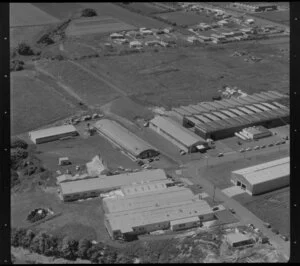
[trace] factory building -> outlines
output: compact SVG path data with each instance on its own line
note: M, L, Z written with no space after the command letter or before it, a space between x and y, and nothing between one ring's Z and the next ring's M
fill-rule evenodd
M190 106L182 106L181 108L186 111L190 113L188 114L199 114L199 111L195 109Z
M105 137L115 145L119 147L130 156L133 160L137 159L141 159L153 157L158 155L160 153L156 149L146 142L132 133L128 130L119 124L111 120L105 119L101 119L95 123L95 127L98 133Z
M197 146L206 143L206 141L186 128L167 117L157 116L149 122L149 127L159 134L161 135L174 144L182 150L188 153L196 152L198 151Z
M262 3L240 2L233 2L235 3L231 3L231 6L250 12L258 12L271 11L278 10L278 8L276 4L272 3Z
M78 135L78 133L76 129L73 125L62 125L64 126L53 127L29 132L29 136L32 142L36 144L39 144L52 141L58 140L64 138Z
M129 211L123 211L105 214L104 223L108 232L112 239L129 239L132 237L154 231L170 229L174 231L200 226L201 222L213 220L215 219L215 215L211 208L206 201L200 199L196 200L189 200L173 202L169 204L165 203L161 205L157 204L155 206L139 208Z
M255 243L254 239L253 239L250 237L241 233L237 233L233 232L235 233L230 233L226 235L226 240L231 247L236 248L234 247L239 247L252 244Z
M75 200L99 196L102 193L117 189L123 186L129 185L134 183L139 184L144 182L145 184L156 181L164 181L168 179L163 169L155 169L153 170L148 170L134 173L130 173L108 176L104 175L100 175L99 177L82 180L70 181L71 182L60 183L60 195L64 201L73 201Z
M239 170L233 171L231 176L231 180L235 185L239 186L251 195L256 195L284 187L289 185L290 171L290 157L286 157L281 159L272 161L267 163L257 165Z

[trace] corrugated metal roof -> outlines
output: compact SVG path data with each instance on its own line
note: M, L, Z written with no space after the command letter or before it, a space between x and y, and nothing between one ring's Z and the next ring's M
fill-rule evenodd
M248 109L244 106L245 107L237 107L237 108L246 114L250 114L248 115L254 114L254 112Z
M210 113L205 113L202 115L208 118L212 121L216 121L221 119L220 118L215 116Z
M93 125L96 127L97 131L98 130L103 134L115 142L135 156L138 156L143 152L147 150L156 150L156 149L146 142L119 124L111 120L106 119L102 119L98 121Z
M163 208L155 210L145 211L138 212L133 214L115 215L109 214L105 216L110 225L113 231L119 230L123 233L127 232L131 228L145 225L152 224L186 218L212 213L211 207L203 200L192 202L184 202L180 205Z
M269 108L270 109L274 109L272 110L277 109L278 109L278 107L273 105L269 103L260 103L263 105Z
M221 110L219 111L225 114L229 117L236 117L237 115L233 113L228 110Z
M277 102L273 102L271 103L277 106L282 109L287 109L289 108Z
M200 106L205 108L209 110L210 111L216 110L216 108L210 105L209 102L203 102L199 104Z
M149 184L141 184L122 186L121 189L124 195L134 195L138 194L138 195L142 193L143 194L147 192L159 191L167 188L167 184L171 182L168 180L162 180L162 181L147 183Z
M201 113L209 111L207 109L202 107L199 105L191 105L191 107L197 110Z
M264 111L270 111L270 109L260 104L254 104L254 106Z
M229 107L234 107L242 105L241 104L231 99L226 99L222 101L229 103L227 104L232 105Z
M184 116L185 115L191 115L191 113L181 108L172 108L172 110L178 113L179 113L179 114Z
M271 161L265 163L259 164L241 169L233 171L232 173L242 175L258 171L265 169L271 168L275 166L284 164L289 163L290 163L290 158L289 156L283 158Z
M194 115L195 118L199 120L203 123L207 123L211 121L211 120L207 118L202 115Z
M252 105L248 105L247 108L257 113L263 112L263 111L259 109Z
M221 105L217 103L219 102L214 101L213 102L209 102L209 103L212 107L216 108L216 110L223 108L225 108Z
M192 116L186 116L185 119L186 119L195 125L202 124L202 122L194 117Z
M166 117L161 116L157 116L150 121L150 122L180 142L188 147L189 147L196 144L200 142L204 142L204 140L194 133L185 128L179 124Z
M192 114L197 114L200 112L190 106L181 106L181 110L182 109Z
M241 97L237 98L231 98L231 99L236 101L237 102L242 104L243 105L244 105L248 104L248 102L243 100L243 98Z
M285 163L285 164L274 166L273 167L250 173L244 174L243 176L249 183L253 185L266 182L267 181L277 179L286 176L290 175L290 165L289 163Z
M287 96L279 92L275 91L267 91L270 93L274 95L276 95L281 98Z
M221 119L224 119L222 120L229 118L229 117L224 114L220 112L212 112L212 114L213 114Z
M254 94L250 96L252 97L252 98L256 100L257 103L259 103L263 101L265 101L265 99L259 97L258 94Z
M44 138L52 136L64 134L69 133L77 132L76 128L72 125L64 125L60 126L44 129L29 132L29 135L32 140L41 139L39 138Z
M244 96L246 97L241 97L238 99L242 99L246 102L248 103L246 104L251 104L255 102L256 102L256 100L248 96Z
M232 109L229 109L230 111L238 115L238 116L242 116L246 114L242 112L236 108Z
M161 180L166 180L167 178L164 170L160 169L155 169L153 170L147 170L139 172L134 173L130 173L115 175L110 176L102 175L96 178L87 179L83 180L79 180L71 182L62 183L60 184L61 190L63 195L78 193L82 193L99 190L100 191L123 186L135 183L149 182Z
M267 98L267 96L260 93L256 95L259 96L257 97L264 99L262 100L266 101L270 100L268 96Z
M107 208L108 213L112 213L137 210L138 211L143 208L156 207L165 207L172 203L175 203L183 201L191 200L195 198L195 196L190 189L185 188L173 187L163 189L154 191L153 191L127 196L111 198L104 198L103 203ZM149 186L150 184L143 186Z
M274 99L282 98L281 97L275 94L268 92L262 92L261 94L266 95L269 99L273 100Z
M194 217L179 219L171 221L170 224L172 226L179 224L183 224L192 222L196 222L200 221L199 217L198 216L194 216Z

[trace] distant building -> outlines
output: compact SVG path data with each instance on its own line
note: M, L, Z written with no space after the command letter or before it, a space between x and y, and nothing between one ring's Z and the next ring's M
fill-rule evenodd
M254 127L244 128L242 132L248 137L253 140L271 136L273 134L269 130L262 126L258 126Z
M76 129L73 125L62 125L64 126L53 127L29 132L29 136L32 141L36 144L38 144L53 141L58 140L62 138L73 136L77 136L78 134L77 130Z
M231 233L226 235L226 240L231 247L239 247L251 244L253 244L254 240L248 236L245 235L241 233Z
M259 3L243 2L245 3L239 2L235 2L231 4L231 6L237 8L250 12L260 12L269 11L273 11L278 9L277 5L272 3Z
M149 170L133 173L129 173L109 176L103 175L99 176L99 177L82 180L78 180L70 182L60 183L60 193L64 201L72 201L92 197L96 197L103 193L113 190L121 188L123 186L129 185L134 183L138 184L156 181L160 181L167 180L167 177L163 169L156 169L154 170Z
M94 125L98 133L102 135L117 146L123 149L133 160L138 159L143 159L156 156L160 153L157 150L145 141L140 138L116 122L111 120L105 119L101 119Z
M142 48L142 43L138 41L131 41L129 44L130 48Z
M283 187L289 185L290 171L290 157L285 157L285 158L268 162L239 170L233 171L231 176L231 180L235 185L239 186L251 195L255 195L260 194Z
M180 148L182 150L188 153L197 152L197 145L205 144L205 140L195 134L182 126L171 119L167 117L160 116L156 116L155 118L150 121L149 126L152 129Z

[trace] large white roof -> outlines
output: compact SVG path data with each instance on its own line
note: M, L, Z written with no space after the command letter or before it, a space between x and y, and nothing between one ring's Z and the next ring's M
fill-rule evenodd
M231 172L235 174L241 175L251 184L255 184L265 182L270 180L279 178L290 174L290 157L287 157L269 162L238 170Z
M65 195L77 193L81 193L93 191L111 189L119 187L126 185L137 183L145 183L159 180L163 180L167 179L165 172L161 169L155 169L153 170L147 170L139 172L122 174L109 176L104 175L94 178L89 179L63 183L60 184L62 194Z
M59 135L67 133L77 132L76 128L72 125L63 125L61 126L53 127L45 129L34 131L29 132L29 136L30 136L32 140L36 140L36 139L48 137L52 136Z
M149 122L153 124L167 133L186 146L189 147L193 145L197 144L202 141L204 144L205 140L204 140L200 137L169 118L161 116L157 116Z
M132 195L122 197L112 198L107 198L103 199L103 204L105 204L109 213L121 213L131 211L139 211L142 209L153 207L164 207L172 204L188 200L192 200L195 196L191 190L186 188L175 187L166 188L158 191L153 191Z
M100 119L102 120L97 121L94 126L101 132L108 137L117 143L125 149L135 156L139 155L143 152L149 150L156 150L156 149L146 142L125 128L119 124L111 120L105 119Z
M133 213L126 213L125 211L123 215L115 214L107 214L106 218L110 225L113 231L120 230L122 233L131 232L133 227L164 222L192 217L213 213L211 208L206 201L202 200L191 201L181 202L174 206L170 206L163 208L153 209L146 210L144 209L139 212Z

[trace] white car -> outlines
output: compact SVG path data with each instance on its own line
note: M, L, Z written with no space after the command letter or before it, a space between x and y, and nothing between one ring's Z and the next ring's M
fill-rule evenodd
M254 149L254 150L258 150L260 147L259 146L255 146Z
M252 149L253 148L249 147L244 150L246 151L251 151Z
M260 146L260 148L265 148L266 146L267 145L264 145Z
M244 151L245 153L245 149L240 149L239 152L243 153Z

